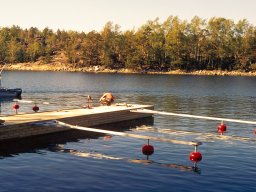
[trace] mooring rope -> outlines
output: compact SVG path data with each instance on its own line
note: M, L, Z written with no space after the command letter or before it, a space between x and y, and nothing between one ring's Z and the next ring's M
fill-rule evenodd
M222 118L216 117L201 116L195 115L185 114L181 114L169 112L164 112L152 110L146 109L137 109L135 110L131 110L131 112L145 113L156 114L163 115L176 116L183 117L194 118L201 119L212 120L221 121L232 122L246 124L251 124L256 125L256 121L251 121L235 119Z
M108 134L121 136L125 137L129 137L143 139L148 139L158 141L173 143L173 144L190 145L197 146L202 144L201 142L197 142L193 141L190 142L186 141L175 140L166 138L162 138L150 136L140 135L128 133L123 132L119 132L107 130L98 129L94 128L85 127L72 125L59 121L56 121L57 124L63 126L75 129L87 131L93 132L102 133Z
M171 129L165 129L149 127L138 127L134 129L139 132L140 131L154 132L158 133L162 133L170 135L181 136L189 136L189 135L197 137L194 139L199 140L204 142L205 141L220 140L229 142L234 140L235 141L241 141L246 142L244 141L251 142L255 142L256 140L256 138L244 137L233 135L222 135L214 133L205 132L205 133L196 132L188 131L183 131Z

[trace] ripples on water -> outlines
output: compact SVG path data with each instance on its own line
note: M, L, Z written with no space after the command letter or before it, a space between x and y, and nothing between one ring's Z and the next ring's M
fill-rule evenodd
M228 132L223 136L217 136L216 127L219 122L155 115L154 124L150 124L128 127L117 125L117 129L133 133L187 141L196 140L201 140L204 144L198 148L203 155L203 160L199 164L200 172L195 172L191 169L193 165L189 160L188 156L194 147L151 141L155 148L155 153L146 162L146 157L141 154L141 147L146 141L130 138L81 132L71 132L36 138L26 139L16 142L0 145L0 171L1 191L157 191L255 191L256 174L255 161L256 154L254 130L255 126L242 124L228 123ZM256 81L255 77L218 77L188 76L144 75L94 74L54 72L3 72L3 84L7 87L22 87L24 91L21 99L37 101L41 111L79 107L84 105L86 95L91 94L96 104L103 91L110 91L114 93L117 102L149 104L154 104L156 110L207 116L241 119L255 121L256 98L255 85ZM1 111L2 115L12 114L11 106L13 102L1 100ZM31 112L31 104L21 104L20 112ZM39 105L43 102L49 102L49 105Z

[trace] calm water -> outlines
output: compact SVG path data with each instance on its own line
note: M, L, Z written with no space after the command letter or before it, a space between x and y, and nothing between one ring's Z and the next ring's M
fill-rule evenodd
M192 146L180 145L150 141L155 148L155 153L149 158L153 163L142 163L146 158L141 152L141 147L146 141L137 139L115 136L111 138L96 134L80 132L71 132L67 134L56 134L49 138L47 137L28 139L18 142L0 145L0 181L1 185L0 191L155 191L256 191L256 168L255 164L256 156L255 136L253 132L256 126L232 123L227 123L228 129L224 136L217 136L216 127L220 122L155 115L153 125L134 126L129 129L119 124L118 129L137 134L150 135L188 141L198 140L204 143L199 149L203 156L203 160L199 164L200 172L195 172L190 168L194 165L188 159ZM156 110L197 115L212 116L256 121L256 93L255 89L256 77L224 77L146 75L93 74L79 73L49 72L3 72L3 84L7 87L21 87L24 91L21 99L37 101L41 111L48 110L77 107L84 104L85 96L89 94L97 101L103 92L110 91L117 97L116 101L130 103L153 104ZM1 115L12 114L12 102L1 100ZM31 104L21 104L20 112L31 112ZM49 105L41 105L42 102L49 102Z

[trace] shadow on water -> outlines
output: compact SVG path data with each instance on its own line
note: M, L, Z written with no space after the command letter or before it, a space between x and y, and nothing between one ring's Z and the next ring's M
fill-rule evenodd
M163 163L155 161L149 159L149 156L146 157L146 159L134 159L112 156L100 153L94 153L83 151L79 151L77 150L64 148L62 145L55 145L53 146L49 146L48 149L49 151L54 152L59 152L71 154L75 156L77 156L87 158L103 159L116 160L121 160L126 161L130 163L140 164L147 165L155 165L160 166L166 168L177 169L181 171L194 172L198 174L201 174L201 170L197 165L197 163L194 163L194 166L188 166L170 163Z
M73 149L68 149L63 147L66 143L71 142L78 142L82 139L97 139L108 135L101 133L97 133L78 130L72 130L56 133L19 139L4 141L0 141L0 159L3 159L7 157L14 157L22 153L36 153L41 154L40 150L45 149L52 152L57 152L68 153L76 156L88 158L106 159L117 160L123 160L131 163L147 165L155 165L167 168L171 168L176 169L183 171L194 172L200 174L201 172L200 168L196 166L187 166L175 164L166 163L162 163L150 160L148 156L147 159L132 159L119 157L115 157L99 153L89 153L84 151L80 151ZM129 121L122 122L113 124L109 124L95 127L96 128L114 131L118 131L123 132L131 130L138 126L153 125L154 121L153 117L147 117L141 119Z
M44 149L50 149L54 146L61 144L65 144L68 142L77 142L81 139L96 139L104 136L107 134L89 132L85 131L75 130L66 131L62 132L49 134L45 135L29 137L29 138L16 139L5 141L0 141L0 158L11 157L19 154L20 153L39 153L39 150ZM109 130L116 131L121 131L123 132L132 129L137 126L146 125L153 125L153 117L146 117L148 118L137 119L139 120L128 121L112 124L97 126L96 128Z

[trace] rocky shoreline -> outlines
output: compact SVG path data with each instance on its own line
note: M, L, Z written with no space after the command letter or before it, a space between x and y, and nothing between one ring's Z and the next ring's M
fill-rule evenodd
M256 71L252 72L231 71L211 70L206 70L190 71L190 72L179 70L174 70L166 72L144 71L143 72L139 71L135 71L127 69L114 70L110 69L103 68L99 66L94 67L90 67L76 68L72 65L67 63L66 64L60 63L55 63L47 64L40 62L36 62L32 63L21 63L9 65L4 69L6 70L35 71L57 71L74 72L78 72L99 73L124 73L128 74L130 73L151 74L160 74L181 75L194 75L223 76L256 76Z

